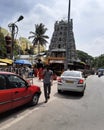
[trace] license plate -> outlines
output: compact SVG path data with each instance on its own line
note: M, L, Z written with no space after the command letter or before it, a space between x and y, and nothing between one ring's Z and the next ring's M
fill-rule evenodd
M73 83L73 81L67 80L66 79L66 83Z

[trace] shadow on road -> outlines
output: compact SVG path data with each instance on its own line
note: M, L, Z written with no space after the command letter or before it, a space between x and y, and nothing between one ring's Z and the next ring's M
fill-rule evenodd
M70 99L77 100L82 98L83 96L80 95L82 94L75 92L63 91L65 92L59 93L55 93L54 96L60 98Z
M8 120L10 118L17 118L18 114L19 114L25 111L28 107L27 105L23 105L23 106L16 108L12 110L10 110L1 114L0 115L0 122L1 124L4 120Z
M12 110L10 110L1 114L0 115L0 123L1 123L11 118L13 119L14 117L14 119L18 117L18 115L22 114L24 111L29 110L34 110L32 109L42 106L40 107L44 107L43 103L44 105L44 102L41 102L39 103L35 106L28 106L27 104L19 107Z

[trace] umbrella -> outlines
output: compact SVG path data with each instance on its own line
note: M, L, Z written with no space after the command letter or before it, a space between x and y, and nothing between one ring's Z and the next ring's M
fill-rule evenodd
M8 64L6 63L1 63L0 61L0 66L6 66Z
M0 63L1 62L9 64L12 64L13 62L13 60L9 59L5 58L7 59L0 59Z
M30 61L22 59L20 59L13 62L16 64L23 64L28 65L32 65Z

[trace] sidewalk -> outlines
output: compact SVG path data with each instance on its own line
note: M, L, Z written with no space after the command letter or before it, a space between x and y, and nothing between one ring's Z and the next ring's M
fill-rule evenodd
M43 86L43 80L39 80L38 77L33 77L35 78L27 78L28 81L29 79L31 83L40 87L41 89ZM57 80L53 80L53 82L52 87L55 83L56 85Z
M34 77L33 79L33 83L34 85L38 85L40 88L43 87L43 80L39 80L38 77Z
M39 101L39 103L43 103L45 100L43 86L43 80L39 80L38 77L33 77L35 78L31 78L32 81L34 85L36 85L40 87L41 89L41 93L42 91ZM51 87L51 93L50 98L51 96L50 101L51 99L57 91L57 86L56 88L57 81L55 80L53 80L53 83Z

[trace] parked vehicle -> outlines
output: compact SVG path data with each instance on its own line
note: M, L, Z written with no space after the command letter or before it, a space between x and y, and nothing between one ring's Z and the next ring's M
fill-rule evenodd
M0 72L0 113L7 111L28 103L28 104L32 105L36 105L38 102L41 92L40 87L35 85L30 84L30 83L19 76L13 73L9 72Z
M58 93L65 91L80 92L82 96L84 95L84 91L86 87L86 81L84 77L83 78L83 73L80 71L74 71L66 70L68 71L64 71L58 79L57 85L57 89Z
M98 69L96 73L98 76L98 77L102 77L100 76L104 75L104 69L102 68L100 69Z

